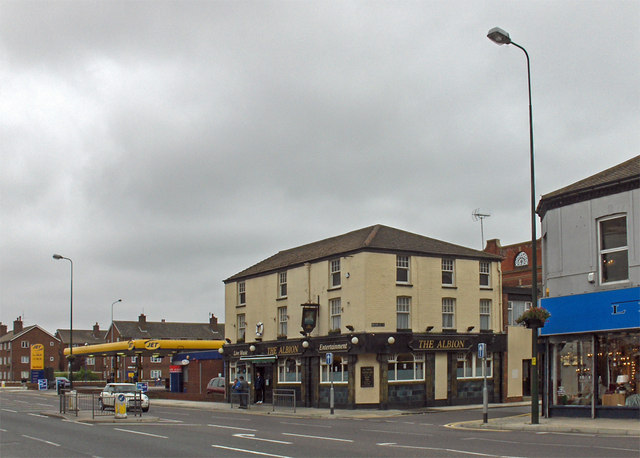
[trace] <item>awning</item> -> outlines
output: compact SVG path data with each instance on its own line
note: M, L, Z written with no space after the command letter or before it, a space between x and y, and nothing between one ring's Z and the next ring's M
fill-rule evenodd
M272 363L276 361L276 356L274 355L254 355L256 356L251 355L253 356L242 356L240 357L240 361L246 362L257 363Z

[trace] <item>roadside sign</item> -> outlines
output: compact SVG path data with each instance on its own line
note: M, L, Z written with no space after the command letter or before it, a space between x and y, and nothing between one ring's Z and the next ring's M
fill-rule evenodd
M121 393L116 396L114 403L115 418L127 418L127 403L125 395Z
M486 344L484 343L479 343L478 346L478 358L483 359L486 357Z
M47 379L38 379L38 389L41 390L47 390L48 388L48 383Z
M137 382L136 385L137 389L145 393L148 391L148 382Z
M333 362L333 353L329 352L330 353L326 353L326 363L327 365L331 365Z

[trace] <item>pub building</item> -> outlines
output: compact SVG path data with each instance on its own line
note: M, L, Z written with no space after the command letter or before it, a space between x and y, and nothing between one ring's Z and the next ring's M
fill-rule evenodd
M473 404L482 403L483 374L487 379L489 402L500 402L507 398L507 373L513 373L518 383L522 384L521 374L507 367L507 334L502 332L501 293L498 256L380 225L376 225L281 252L225 280L226 343L222 350L225 360L225 375L230 384L242 374L249 383L253 394L253 381L259 372L266 380L266 402L272 402L274 389L295 390L297 406L329 408L330 389L333 384L335 408L402 408L428 406ZM486 344L487 358L478 359L478 343ZM523 360L516 360L521 369Z

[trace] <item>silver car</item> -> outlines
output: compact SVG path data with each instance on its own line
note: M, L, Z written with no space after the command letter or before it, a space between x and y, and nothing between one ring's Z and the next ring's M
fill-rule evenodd
M130 383L108 383L99 396L99 403L102 410L115 407L115 399L120 394L124 394L127 402L127 409L135 407L134 400L137 392L141 399L141 408L143 412L147 412L149 409L149 398L137 388L136 384Z

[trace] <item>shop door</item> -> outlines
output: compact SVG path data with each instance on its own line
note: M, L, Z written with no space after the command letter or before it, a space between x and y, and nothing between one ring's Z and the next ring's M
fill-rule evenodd
M273 398L272 394L273 392L274 379L273 374L273 365L269 364L270 365L262 365L256 368L256 373L261 372L265 380L265 394L264 403L271 403Z
M531 396L531 360L522 360L522 392L523 396Z

